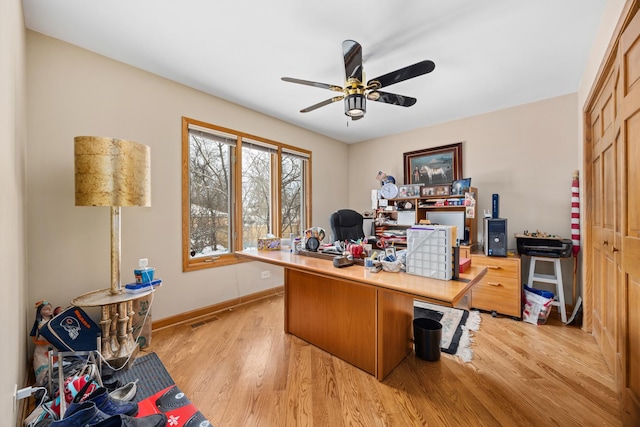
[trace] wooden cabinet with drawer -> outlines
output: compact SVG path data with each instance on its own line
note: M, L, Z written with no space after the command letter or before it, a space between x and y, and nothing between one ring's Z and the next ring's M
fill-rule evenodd
M472 266L487 266L487 273L479 283L473 287L472 294L472 307L517 318L521 318L521 292L522 287L521 280L521 264L520 257L516 256L502 257L492 257L479 254L471 254Z

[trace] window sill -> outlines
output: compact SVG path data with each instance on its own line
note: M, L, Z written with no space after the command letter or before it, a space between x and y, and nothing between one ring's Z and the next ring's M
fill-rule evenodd
M183 265L183 272L187 272L200 270L209 268L213 268L232 265L247 262L247 259L242 259L237 257L233 254L224 255L215 257L205 257L194 260L189 260L186 265Z

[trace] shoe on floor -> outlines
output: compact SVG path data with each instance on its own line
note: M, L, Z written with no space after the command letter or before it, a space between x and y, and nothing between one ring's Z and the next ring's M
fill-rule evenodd
M88 424L87 427L166 427L168 420L166 414L153 414L144 417L136 418L125 415L116 415L101 421L94 424Z
M122 401L131 401L135 397L137 390L137 379L136 381L128 383L110 392L109 395L113 398Z
M130 416L135 416L138 411L138 404L134 402L121 401L114 398L109 395L106 388L100 387L84 398L84 402L93 402L99 410L110 416L122 414ZM70 406L70 408L79 403L74 400Z
M98 409L94 402L83 402L78 404L72 403L69 408L64 414L63 419L54 421L50 424L50 427L81 427L102 421L108 418L109 416Z

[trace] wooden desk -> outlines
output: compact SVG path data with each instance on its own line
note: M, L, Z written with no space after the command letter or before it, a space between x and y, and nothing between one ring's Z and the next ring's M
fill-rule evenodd
M470 298L470 289L486 274L486 267L473 267L457 281L443 281L403 273L371 272L360 266L333 268L332 261L298 255L283 251L268 251L246 250L235 252L238 256L285 267L285 332L290 333L342 359L367 372L381 381L413 350L413 303L416 299L446 306L458 306L465 298Z

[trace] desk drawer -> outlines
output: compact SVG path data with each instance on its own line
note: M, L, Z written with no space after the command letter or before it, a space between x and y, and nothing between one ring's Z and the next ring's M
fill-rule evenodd
M506 277L510 277L514 278L516 274L519 274L520 266L520 259L509 257L505 258L499 257L492 257L476 255L472 255L472 265L481 266L487 266L487 275L500 275Z
M505 278L487 275L473 288L472 297L472 306L479 309L489 311L495 311L498 313L515 317L521 317L521 311L520 307L521 303L519 280Z
M487 273L478 284L473 287L472 296L472 306L481 310L492 311L509 316L521 318L521 281L520 258L516 257L498 258L500 257L489 257L482 255L472 255L472 265L487 267Z

